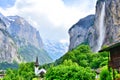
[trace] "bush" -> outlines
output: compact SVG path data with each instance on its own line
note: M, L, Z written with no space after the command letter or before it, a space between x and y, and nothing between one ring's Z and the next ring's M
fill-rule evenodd
M107 67L103 67L103 68L100 74L100 80L112 80L112 76L111 71L110 73Z
M8 69L6 72L6 76L2 79L5 80L32 80L32 77L33 79L35 75L34 72L34 63L21 63L19 66L19 68L15 70L16 69Z
M48 70L46 74L46 80L69 80L67 79L72 80L94 80L95 79L95 75L91 70L90 68L86 68L78 66L78 64L76 63L74 63L70 60L65 60L63 64L55 67L53 67L49 69Z

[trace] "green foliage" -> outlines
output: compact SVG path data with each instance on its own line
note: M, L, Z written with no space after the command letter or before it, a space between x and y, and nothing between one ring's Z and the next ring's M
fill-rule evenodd
M69 60L70 59L74 62L75 62L81 66L84 67L91 67L92 69L96 69L100 67L104 66L108 64L108 55L109 53L108 52L94 53L92 52L89 46L85 45L81 45L76 48L72 50L67 53L62 57L58 60L56 61L55 65L57 65L62 64L64 60Z
M68 66L73 66L71 65L78 66L78 64L74 62L71 61L73 60L65 60L63 63L63 65Z
M90 64L91 68L94 69L101 67L102 67L108 64L108 54L110 53L106 52L103 52L99 53L93 54L93 58L91 63Z
M104 66L108 64L108 57L109 53L108 52L94 53L90 50L89 46L85 45L81 45L76 48L68 52L62 57L54 63L48 64L46 64L42 66L40 66L40 68L44 68L48 71L47 72L44 78L46 79L44 80L95 80L95 74L92 70L91 72L92 69L96 69ZM35 80L40 78L36 78L34 74L34 67L33 69L34 64L33 63L29 64L31 63L25 63L27 64L21 63L23 64L20 64L18 69L16 70L11 70L13 69L7 70L7 73L4 79L2 80L33 80L31 79ZM109 75L108 74L108 70L102 70L101 74L100 75L101 80L110 80L111 76ZM103 79L104 78L106 79Z
M8 69L6 72L6 76L2 79L5 80L33 80L31 79L35 77L34 72L34 63L22 63L20 64L18 69Z
M33 78L32 80L39 80L37 78Z
M111 72L109 72L107 67L103 67L103 68L100 74L100 80L112 80L112 76Z
M78 66L78 64L74 62L73 62L70 60L66 60L63 62L64 63L55 67L51 67L50 70L49 68L46 74L46 80L94 80L95 79L95 75L91 70L90 68L86 68Z
M89 77L93 75L94 75L94 73L91 75L90 74L92 73L89 70L96 69L104 66L108 64L108 57L109 53L107 52L94 53L90 50L89 46L85 45L81 45L72 50L68 52L62 57L56 61L52 67L51 68L49 64L49 68L50 67L47 71L46 78L48 80L69 80L67 79L72 80L94 80L93 76L92 78ZM87 74L89 75L85 75L84 70L86 73ZM89 66L89 69L88 68Z
M79 65L85 67L89 66L89 62L91 61L91 55L90 54L92 53L89 47L90 46L82 45L80 46L79 46L75 49L71 51L70 51L63 56L63 57L58 60L57 59L57 64L59 64L63 63L63 62L66 58L67 60L70 59L74 62L78 63Z
M116 79L120 79L120 74L116 74L115 78L116 76Z

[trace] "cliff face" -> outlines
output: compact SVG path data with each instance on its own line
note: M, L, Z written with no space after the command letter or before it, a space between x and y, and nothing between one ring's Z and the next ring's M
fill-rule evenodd
M103 23L104 23L105 33L103 36L105 36L101 47L104 45L110 45L114 43L120 42L120 5L119 7L120 3L120 0L98 0L96 6L96 11L95 18L93 22L94 22L94 25L92 29L87 28L86 30L82 30L83 28L80 23L78 26L80 27L76 28L78 27L73 27L71 28L75 31L73 33L70 28L70 31L69 29L70 39L70 46L69 48L70 50L80 44L84 42L86 42L86 39L88 39L88 41L87 41L91 48L92 48L93 51L95 51L97 47L95 46L99 45L99 44L98 40L99 42L100 32L101 34L99 27L100 23L100 19L101 15L102 7L105 1L105 13ZM78 34L83 36L80 38L75 36L78 36ZM87 32L90 34L89 36L87 33ZM74 34L74 36L70 35L73 34ZM87 38L86 37L86 35L88 35ZM84 23L86 21L85 19ZM89 24L88 22L87 24Z
M0 20L0 64L1 62L5 62L12 63L14 61L20 62L20 57L17 52L17 47L14 42L10 36L10 35L6 30L6 23L5 25L4 21L2 21L1 17Z
M40 36L39 31L38 31L32 26L23 18L18 16L12 16L6 17L1 14L0 15L1 22L0 27L0 40L1 38L0 43L1 47L0 48L1 53L0 56L0 62L12 62L14 60L18 62L18 57L20 57L21 61L30 62L36 61L35 60L37 55L39 58L40 65L41 64L48 63L52 61L52 60L48 54L43 48L43 45L42 40Z
M36 58L37 55L39 58L40 65L41 64L48 63L52 61L52 60L48 54L43 48L43 43L39 33L39 31L38 31L32 26L23 18L18 16L10 16L8 17L7 17L10 23L8 28L7 29L10 34L17 45L18 47L18 51L20 55L21 57L22 55L23 60L29 62L34 61Z
M69 50L70 50L74 48L80 44L84 43L86 44L90 44L92 43L88 43L90 39L88 38L91 37L91 31L93 31L93 28L95 16L94 15L90 15L86 17L82 19L81 19L69 29L70 41Z
M105 45L106 45L108 46L118 42L120 42L120 9L119 4L120 6L120 1L118 0L99 0L96 5L96 12L95 23L95 27L94 25L95 32L92 34L95 36L94 39L94 44L92 44L93 50L94 52L96 45L95 47L96 43L98 46L97 40L98 42L98 38L100 34L96 32L99 32L100 30L98 29L98 25L96 24L100 23L99 20L102 6L104 3L105 1L105 10L104 23L105 33L104 35L105 37L101 47Z
M21 17L17 16L9 16L8 18L10 22L10 27L9 25L8 30L11 35L17 43L18 46L22 46L31 44L32 45L33 45L38 48L43 48L43 45L42 40L40 36L39 31L38 31L33 27L25 20Z
M107 0L105 1L106 5L106 10L105 14L106 14L105 18L106 30L106 35L105 39L104 44L107 44L108 45L113 43L120 42L120 0Z

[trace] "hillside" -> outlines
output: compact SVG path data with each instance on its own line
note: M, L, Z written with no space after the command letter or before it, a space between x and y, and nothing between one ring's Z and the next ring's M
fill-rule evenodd
M70 60L77 63L78 64L83 67L91 67L92 69L96 69L103 66L107 64L108 60L107 62L108 58L108 53L106 52L100 53L96 53L92 52L89 46L87 45L80 45L78 46L74 49L70 51L68 51L65 55L60 58L61 59L56 60L55 65L57 65L61 64L66 60Z
M18 58L16 57L19 57L22 63L23 62L31 62L35 61L36 56L40 57L39 58L39 61L41 65L47 63L51 62L52 60L50 56L48 54L43 48L43 43L39 33L39 31L38 31L23 18L18 16L11 16L5 17L4 15L0 14L1 24L1 32L2 30L1 36L1 40L4 40L4 42L3 42L1 42L1 46L4 43L5 43L6 48L2 47L1 50L2 52L5 51L6 51L6 56L3 56L5 57L0 59L2 59L1 62L11 62L15 60L17 62L18 62ZM12 55L11 56L11 57L8 56ZM2 53L1 55L2 58ZM3 38L2 36L3 34ZM5 49L2 49L3 48Z

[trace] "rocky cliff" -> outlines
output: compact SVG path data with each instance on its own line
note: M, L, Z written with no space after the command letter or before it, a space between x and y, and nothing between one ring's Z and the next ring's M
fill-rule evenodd
M10 26L8 27L8 31L17 43L18 46L28 45L29 44L33 45L38 48L43 48L43 43L39 33L39 31L38 31L27 22L24 18L17 16L9 16L8 18L10 22Z
M23 18L18 16L10 16L8 17L7 17L10 23L9 27L7 29L10 34L11 35L13 39L16 43L18 47L18 51L20 55L21 57L22 55L23 60L27 61L28 62L34 61L36 58L37 55L39 58L40 65L41 64L48 63L52 61L52 60L48 54L43 48L43 43L39 33L39 31L38 31L32 26Z
M106 8L105 16L105 22L106 32L105 37L106 35L105 39L104 44L108 45L112 43L120 42L120 0L105 0L106 6L105 10Z
M22 60L23 61L28 62L35 61L37 55L39 58L40 65L41 64L48 63L52 61L52 60L48 54L43 48L43 43L39 33L39 31L38 31L32 26L23 18L18 16L10 16L6 17L1 14L0 15L1 19L4 23L4 26L3 25L0 27L1 28L2 26L4 30L3 29L4 34L6 32L9 34L11 41L10 43L12 44L11 47L14 47L15 45L15 51L13 48L14 52L12 53L16 53L12 56L16 57L17 56L16 54L17 52L19 57L20 56ZM4 57L6 58L10 58L9 57L5 57L10 55L11 54L8 54ZM3 39L5 38L1 36L3 35L0 35L2 40ZM10 44L8 43L6 43L5 46ZM7 27L4 28L4 27L5 26ZM14 41L14 45L13 43ZM8 50L7 52L9 52ZM3 62L2 60L1 62ZM2 45L2 42L1 43Z
M101 9L103 4L105 3L105 10L104 23L105 33L104 35L105 37L101 47L105 45L106 45L108 46L118 42L120 42L120 18L119 20L120 16L120 9L119 4L120 6L120 1L118 0L98 0L96 6L96 15L95 13L96 17L95 24L94 26L95 32L92 34L97 37L94 38L94 44L91 46L93 46L93 50L95 50L96 44L98 45L97 41L100 34L98 32L101 30L98 30L98 26L97 24L99 21Z
M90 15L86 17L82 19L81 19L69 29L70 41L69 50L73 49L74 48L80 44L85 43L85 44L89 44L89 39L91 32L93 29L93 28L95 17L94 15Z
M7 32L6 27L7 27L5 23L4 24L4 20L3 22L1 18L0 19L0 64L2 62L6 62L10 63L15 62L13 61L20 62L21 61L20 57L17 52L17 47L11 37L9 33Z
M78 26L81 26L77 28L79 29L75 29L78 27L73 27L71 28L75 31L71 31L71 29L69 30L70 38L70 45L69 49L71 49L84 42L86 42L86 35L89 35L87 36L88 40L87 43L88 41L88 43L91 47L93 51L95 51L97 47L96 46L100 44L98 43L100 34L101 33L99 29L101 13L102 9L102 7L105 1L105 12L104 21L103 19L105 34L101 36L105 36L104 40L103 40L101 48L104 45L110 45L114 43L120 42L120 9L119 4L120 6L120 1L118 0L98 0L96 6L96 12L94 22L92 18L91 21L93 21L94 25L93 23L93 28L91 29L87 28L89 29L84 30L80 30L81 28L84 29L83 28L80 23ZM79 34L83 36L84 37L79 37L81 38L77 37L77 38L75 37L79 35ZM85 23L88 24L90 23ZM87 34L89 33L90 35ZM74 33L74 37L73 35Z

